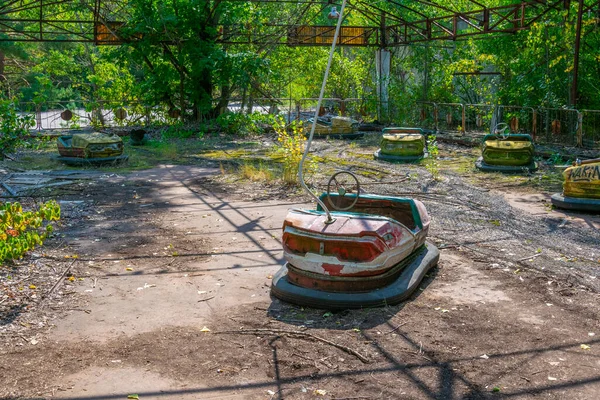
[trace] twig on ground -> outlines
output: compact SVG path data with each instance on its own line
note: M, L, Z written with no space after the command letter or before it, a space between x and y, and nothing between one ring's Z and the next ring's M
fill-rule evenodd
M202 302L207 301L214 298L216 296L212 296L210 297L196 301L198 302Z
M59 278L55 283L51 289L45 294L44 299L44 300L48 298L53 292L66 275L77 260L78 259L73 259L73 260L63 272Z
M400 351L417 356L422 358L430 362L433 362L432 359L431 359L427 357L421 352L406 350L400 350ZM419 350L422 351L422 350L423 349Z
M14 285L16 285L23 282L27 280L32 276L30 275L27 276L17 281L13 282Z
M87 313L85 314L90 314L92 311L88 309L74 308L69 308L53 307L49 307L53 310L68 311L79 311Z
M540 370L532 373L530 374L531 376L536 375L543 372L547 371L547 369L543 369L545 370Z
M386 334L389 334L394 332L398 330L401 327L407 324L409 322L404 322L400 324L396 327L388 332L384 333Z
M524 261L535 258L543 254L541 253L537 253L537 254L527 257L526 257L516 260L517 262Z
M380 185L391 184L396 184L404 182L410 179L411 178L406 178L398 181L382 182L369 182L361 183L361 186Z
M215 334L249 334L253 335L262 334L268 334L295 337L302 339L312 339L330 345L356 357L364 363L369 363L370 360L355 350L343 345L329 341L320 337L306 332L271 329L246 329L248 330L230 331L225 331L215 332Z

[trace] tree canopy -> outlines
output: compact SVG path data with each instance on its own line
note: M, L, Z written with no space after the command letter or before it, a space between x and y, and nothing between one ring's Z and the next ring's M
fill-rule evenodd
M13 41L10 33L0 33L0 52L4 58L2 80L5 96L17 96L23 102L135 102L164 106L190 121L218 115L232 99L240 99L243 104L259 98L301 98L316 97L327 60L327 47L289 46L282 44L291 24L332 25L336 22L327 18L330 6L325 2L260 2L224 0L121 0L104 16L123 23L116 32L122 44L113 46L97 46L92 43ZM390 100L401 104L423 101L501 104L524 106L567 107L574 102L570 90L573 80L576 26L579 7L577 2L561 2L561 6L543 14L525 30L514 33L479 35L452 41L421 41L390 48L393 57L390 84ZM367 2L354 0L350 2L343 26L366 26L389 25L447 14L451 11L468 12L482 7L473 1L455 0L450 3L382 0ZM372 99L376 97L375 47L340 47L336 51L326 97ZM582 37L580 46L578 108L600 109L599 83L600 79L600 7L588 0L582 2L589 10L582 14ZM61 14L76 20L89 11L84 2L60 2ZM35 6L4 13L10 17L30 18L37 12ZM263 37L259 44L239 40L237 44L222 43L227 34L238 38ZM511 4L502 0L486 2L487 7Z

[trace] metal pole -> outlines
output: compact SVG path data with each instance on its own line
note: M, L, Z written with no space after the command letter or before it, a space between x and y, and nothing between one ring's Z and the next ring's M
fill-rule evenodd
M327 215L327 223L331 223L334 221L328 208L308 187L305 182L303 172L304 163L308 155L310 148L313 139L319 113L322 102L331 65L335 49L341 28L345 8L347 0L343 0L339 14L335 32L332 43L326 68L314 117L309 136L302 158L299 164L298 173L298 177L301 185L308 194L313 197L326 213Z
M573 78L571 92L571 103L574 107L577 105L578 97L578 78L579 60L580 46L582 26L582 16L584 4L584 0L579 0L578 17L577 15L576 35L574 49L574 55Z

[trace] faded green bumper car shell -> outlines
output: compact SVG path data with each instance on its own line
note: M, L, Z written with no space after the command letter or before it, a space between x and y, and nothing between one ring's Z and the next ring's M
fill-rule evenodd
M123 143L120 137L116 135L111 135L95 132L95 133L66 135L60 136L57 140L57 147L60 155L57 159L69 165L79 165L118 162L127 160L128 156L123 155Z
M479 158L476 163L477 168L483 171L494 172L520 173L524 171L533 171L537 170L537 165L534 160L535 150L534 144L530 135L526 134L509 134L505 135L489 134L484 137L482 143L482 157Z
M314 138L350 139L363 137L363 133L358 131L359 122L351 118L338 116L336 116L329 118L319 117L315 127ZM310 132L311 126L315 118L307 119L306 132Z
M387 128L383 130L382 139L380 143L380 148L374 154L375 159L393 162L408 162L417 161L427 156L425 136L423 130L419 128Z

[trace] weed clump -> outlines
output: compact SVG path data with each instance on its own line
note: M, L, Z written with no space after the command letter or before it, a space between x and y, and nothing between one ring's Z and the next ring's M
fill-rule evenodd
M301 161L306 144L306 139L304 127L300 121L294 121L290 124L286 125L283 119L279 117L272 126L277 134L277 140L278 144L276 152L281 154L282 158L282 180L286 183L291 184L298 183L297 176L299 165ZM304 166L304 174L313 173L316 167L315 163L309 155L306 160Z
M428 157L425 161L425 166L428 171L436 181L440 179L439 161L438 160L439 150L437 145L436 136L431 134L428 138L427 145L428 153Z

